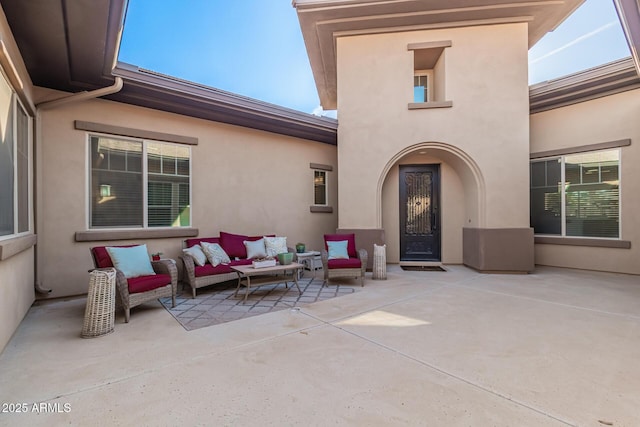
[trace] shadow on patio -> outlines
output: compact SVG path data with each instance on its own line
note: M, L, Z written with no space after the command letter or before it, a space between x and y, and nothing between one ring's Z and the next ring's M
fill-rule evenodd
M134 309L129 325L118 315L114 334L90 340L80 339L85 298L51 302L33 307L0 357L0 400L3 404L0 425L104 424L143 425L377 425L482 426L601 425L630 426L639 424L640 382L640 286L634 276L540 267L531 275L484 275L460 266L450 266L447 272L404 272L397 266L389 266L387 281L375 281L368 278L362 291L289 310L280 311L186 332L158 302ZM8 405L24 403L28 413L7 413Z

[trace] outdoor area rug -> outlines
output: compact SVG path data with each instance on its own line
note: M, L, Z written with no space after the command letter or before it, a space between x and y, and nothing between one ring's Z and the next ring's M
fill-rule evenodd
M300 293L292 282L286 288L284 283L260 286L251 289L245 304L243 302L245 287L241 288L236 298L234 294L238 281L230 281L198 289L196 299L192 298L191 288L187 286L182 290L180 284L176 301L176 307L171 309L171 298L160 298L160 302L171 315L188 331L253 316L286 309L353 293L354 287L332 283L327 287L322 287L323 280L319 278L310 279L304 278L299 280Z

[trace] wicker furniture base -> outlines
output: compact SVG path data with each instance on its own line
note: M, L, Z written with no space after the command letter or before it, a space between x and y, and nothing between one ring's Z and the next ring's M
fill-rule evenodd
M361 262L361 268L354 268L328 269L328 253L326 249L321 250L321 256L324 273L324 285L328 285L330 279L342 277L343 278L352 278L356 279L360 278L362 288L364 285L364 280L366 271L366 267L368 255L365 249L358 249L358 257Z
M182 259L185 268L183 282L189 285L192 290L192 297L196 299L196 290L199 288L209 286L215 284L237 279L237 274L233 272L207 276L195 277L195 265L193 259L189 256L184 256L180 258Z
M112 268L110 269L95 270L90 272L90 277L88 293L83 326L81 334L81 338L90 338L102 336L110 333L114 331L115 310L115 294L116 270Z

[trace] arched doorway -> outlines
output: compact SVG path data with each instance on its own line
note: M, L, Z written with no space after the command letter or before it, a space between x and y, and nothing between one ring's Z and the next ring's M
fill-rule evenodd
M377 191L377 216L378 226L384 229L387 242L387 256L389 262L424 262L463 263L462 233L463 227L484 227L484 182L479 167L466 153L456 147L441 142L425 142L408 147L395 155L387 163L379 179ZM403 194L405 188L409 194Z

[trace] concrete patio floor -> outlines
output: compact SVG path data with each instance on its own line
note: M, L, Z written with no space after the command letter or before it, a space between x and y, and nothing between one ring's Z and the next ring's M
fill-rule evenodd
M119 315L114 333L94 339L80 339L85 298L34 305L0 357L0 425L228 425L232 426L297 425L544 426L549 425L640 426L640 277L540 267L531 275L482 275L461 266L449 266L447 272L404 272L397 266L389 266L387 281L373 281L368 274L365 286L353 294L313 304L298 310L286 310L187 332L156 302L133 310L130 324L125 324ZM24 404L27 413L6 413L8 404Z

